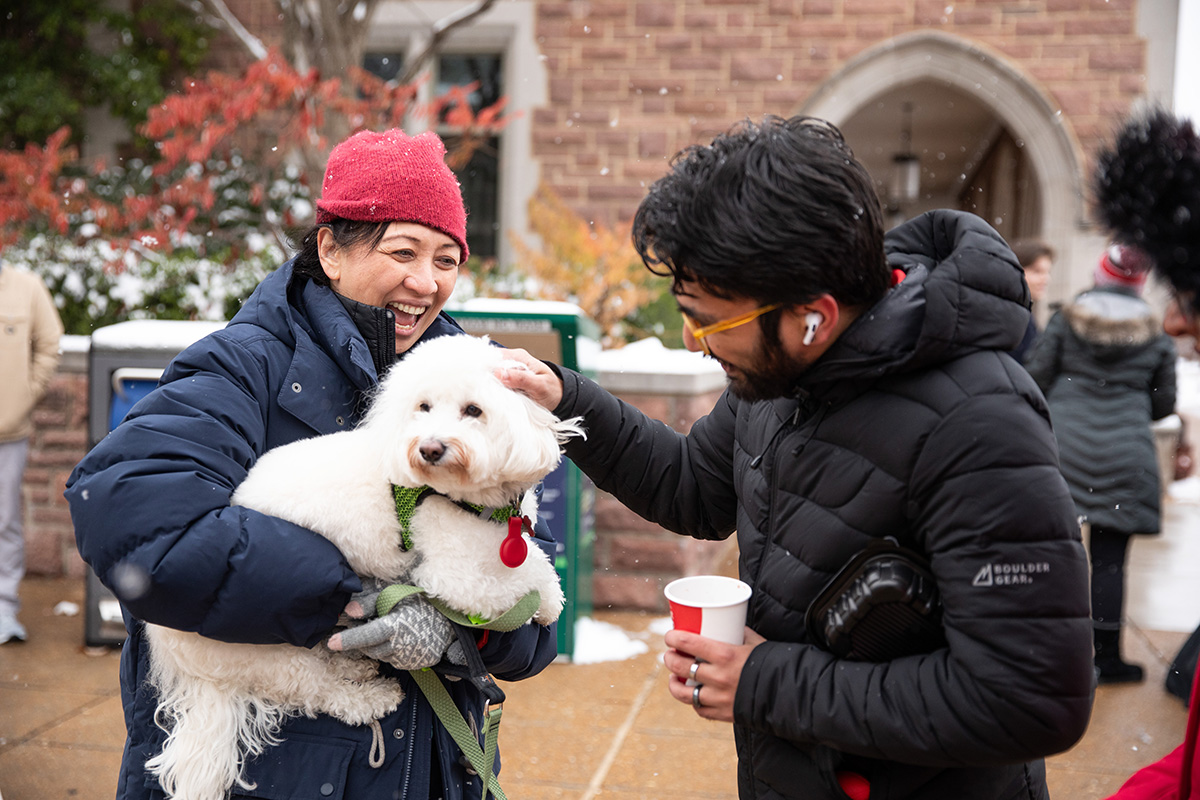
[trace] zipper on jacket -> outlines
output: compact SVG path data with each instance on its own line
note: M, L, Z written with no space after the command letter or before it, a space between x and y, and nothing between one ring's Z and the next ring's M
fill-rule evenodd
M790 450L791 458L797 458L815 434L829 407L824 402L815 407L815 413L808 415L802 420L801 416L804 412L806 407L813 408L805 399L800 399L800 404L788 422L782 424L772 437L763 453L755 458L762 459L769 453L771 448L783 434L803 430L804 425L808 425L809 429L798 445ZM768 514L766 522L766 530L762 532L764 540L763 552L754 579L756 585L760 584L761 572L768 560L768 551L775 543L775 501L777 496L779 476L783 465L782 447L778 447L775 453L768 497Z
M405 800L409 799L409 792L414 754L417 744L417 738L416 733L418 729L417 723L418 703L417 698L410 694L411 716L409 730L411 734L407 744L404 773L399 798Z

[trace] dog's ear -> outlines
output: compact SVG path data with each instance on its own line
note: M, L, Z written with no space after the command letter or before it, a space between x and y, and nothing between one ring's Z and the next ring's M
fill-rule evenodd
M583 426L584 417L577 417L561 420L551 412L525 395L518 392L513 392L518 398L527 415L532 426L537 429L547 429L552 431L558 444L562 445L575 436L586 439L588 434Z
M379 383L365 394L367 409L361 424L373 426L385 425L388 419L395 418L401 407L408 405L411 401L405 390L409 383L401 377L401 371L398 366L390 370Z
M582 439L587 439L587 431L583 426L584 418L580 416L575 417L563 420L556 420L553 425L559 445L564 444L573 437L577 436Z
M554 469L561 460L561 441L577 432L582 436L582 430L572 421L564 425L556 416L524 395L506 389L512 402L505 404L510 407L511 423L501 438L507 439L503 467L499 472L514 477L519 475L534 479L539 479Z

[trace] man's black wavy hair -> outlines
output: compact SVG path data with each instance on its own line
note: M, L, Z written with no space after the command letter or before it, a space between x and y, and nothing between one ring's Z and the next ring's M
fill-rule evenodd
M1152 259L1155 271L1170 284L1179 296L1190 301L1193 311L1200 313L1200 139L1191 121L1177 117L1164 109L1156 107L1130 117L1120 127L1113 142L1099 151L1093 185L1099 219L1118 242L1141 249Z
M878 301L891 285L883 247L883 214L872 180L834 125L815 118L766 116L760 125L744 119L706 145L691 146L675 156L668 174L653 184L633 219L633 243L649 269L661 275L694 282L719 297L747 297L766 303L800 304L827 292L843 305L866 308Z

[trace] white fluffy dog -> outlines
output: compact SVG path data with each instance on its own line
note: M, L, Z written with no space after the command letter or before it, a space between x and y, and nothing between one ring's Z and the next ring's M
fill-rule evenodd
M533 520L537 508L531 489L561 461L561 444L572 435L584 435L576 420L562 421L527 398L501 385L495 370L523 367L483 338L447 335L415 347L384 379L362 424L353 430L295 442L264 453L235 492L231 502L300 523L333 541L359 576L415 585L464 614L496 618L533 589L541 595L534 621L547 625L557 618L565 601L554 566L538 546L530 546L522 564L505 567L499 555L510 525L489 520L487 511L519 503L522 514ZM156 718L169 733L164 750L146 763L169 796L182 800L221 800L234 787L254 789L241 775L242 764L276 742L280 723L286 716L328 714L350 725L368 724L394 710L404 697L397 682L379 677L377 662L317 648L223 643L192 633L147 624L153 679L160 695ZM432 488L410 517L411 549L404 550L392 486ZM487 507L481 516L459 504Z

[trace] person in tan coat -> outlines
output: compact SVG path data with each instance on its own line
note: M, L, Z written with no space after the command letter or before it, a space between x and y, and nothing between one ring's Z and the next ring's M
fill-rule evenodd
M24 574L24 542L21 507L21 486L32 427L31 414L57 367L63 325L53 301L42 279L31 273L20 271L0 261L0 377L0 477L0 644L26 640L26 631L17 619L19 583Z

